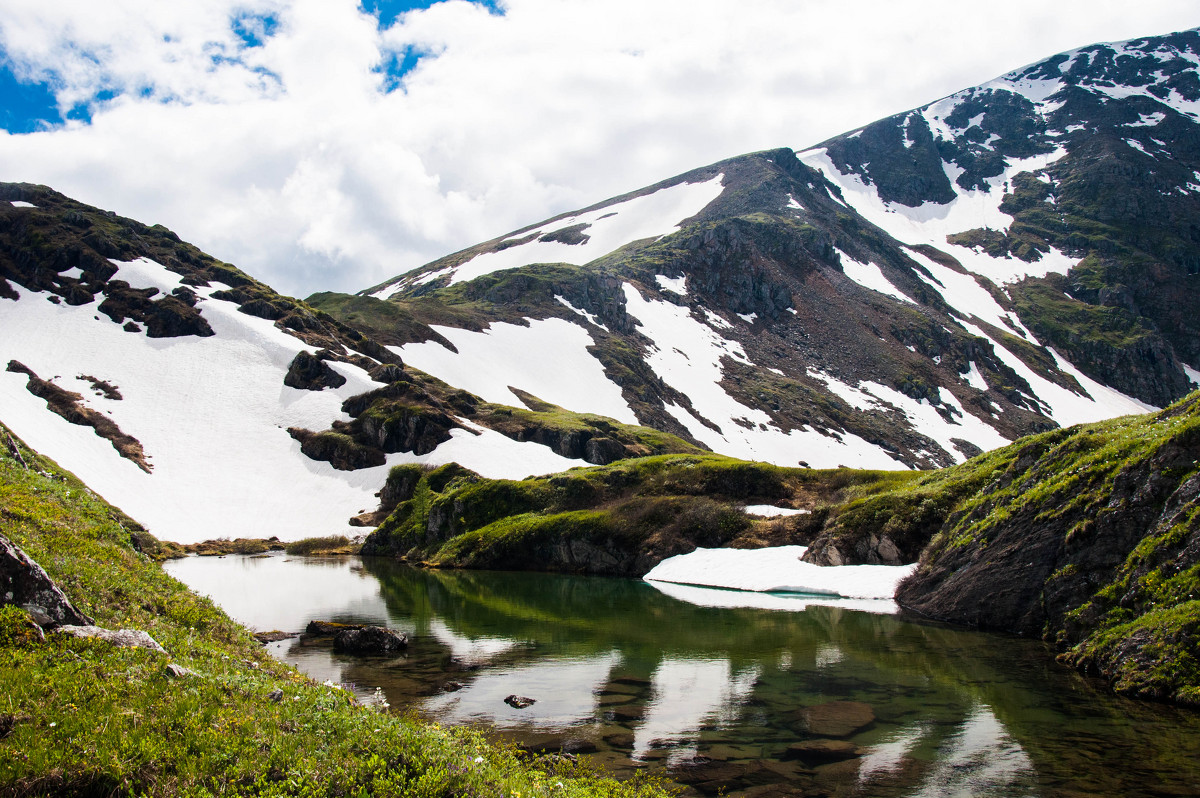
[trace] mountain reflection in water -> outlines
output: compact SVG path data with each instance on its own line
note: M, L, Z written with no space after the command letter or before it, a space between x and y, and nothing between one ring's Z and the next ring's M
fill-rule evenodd
M411 708L439 722L479 724L533 749L580 751L620 777L650 767L686 785L684 795L1057 796L1187 795L1200 784L1200 716L1184 710L1123 700L1057 664L1040 643L950 628L780 597L765 607L736 608L737 597L692 588L667 594L642 581L529 573L422 570L381 559L273 557L190 558L168 564L167 570L253 629L298 632L312 619L385 624L410 635L410 647L400 658L357 658L334 653L326 641L295 638L271 644L272 653L321 681L343 682L368 702L378 686L395 709ZM514 693L537 701L519 710L503 700Z

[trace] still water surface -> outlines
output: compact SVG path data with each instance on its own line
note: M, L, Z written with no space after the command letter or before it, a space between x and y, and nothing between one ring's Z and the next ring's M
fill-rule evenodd
M526 573L420 570L381 559L273 557L188 558L168 564L169 571L254 630L300 632L310 619L384 624L409 634L410 648L399 658L362 658L335 654L326 640L295 638L270 645L274 654L317 679L347 684L366 701L380 688L394 708L411 708L440 722L478 724L520 744L585 753L619 777L649 767L687 784L684 795L807 796L1200 796L1200 714L1116 698L1098 684L1056 664L1042 644L790 599L774 599L778 609L701 606L734 603L739 594L690 588L662 590L637 580ZM537 701L520 710L503 702L514 693Z

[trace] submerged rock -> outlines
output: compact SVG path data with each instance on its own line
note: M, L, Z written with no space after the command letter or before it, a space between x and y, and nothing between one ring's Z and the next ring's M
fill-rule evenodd
M510 706L520 709L526 708L536 703L536 699L513 694L508 696L503 701Z
M836 738L847 737L871 725L877 719L871 706L863 702L847 701L833 701L800 710L799 715L806 728L811 734L822 737L832 737Z
M853 743L846 740L832 740L823 739L804 741L790 745L783 755L783 759L787 760L796 759L807 764L820 764L844 760L862 756L864 750Z

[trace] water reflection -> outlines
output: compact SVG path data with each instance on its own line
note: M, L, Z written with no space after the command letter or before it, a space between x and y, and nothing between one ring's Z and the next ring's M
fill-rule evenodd
M382 560L274 558L188 559L167 568L253 628L299 631L313 618L388 624L411 634L409 651L397 659L354 658L333 653L325 642L299 638L273 644L273 652L317 678L353 683L364 698L381 686L394 708L412 707L438 721L481 724L531 746L591 751L595 761L621 775L640 768L667 768L688 794L940 796L950 795L1043 796L1148 794L1193 794L1200 774L1200 724L1192 713L1120 700L1055 664L1040 644L904 621L817 603L796 612L797 599L770 596L790 609L719 607L730 599L696 587L669 594L639 581L539 574L425 571ZM512 693L537 699L520 710L503 702Z

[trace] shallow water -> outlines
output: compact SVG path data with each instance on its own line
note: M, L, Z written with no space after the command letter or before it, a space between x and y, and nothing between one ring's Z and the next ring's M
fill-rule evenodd
M925 624L794 599L796 610L698 606L693 600L728 603L728 591L663 591L637 580L526 573L420 570L381 559L273 557L191 558L170 563L167 571L213 599L237 620L257 630L301 631L310 619L379 623L408 633L411 645L401 658L357 658L333 653L327 640L295 638L270 645L271 652L316 678L346 684L368 702L380 687L394 708L411 708L440 722L479 724L528 747L588 753L594 762L621 776L648 767L688 785L684 794L770 796L1172 796L1200 794L1200 713L1115 698L1100 685L1058 665L1040 643ZM514 693L537 701L521 710L503 702Z

